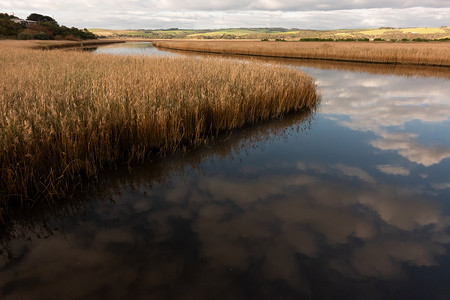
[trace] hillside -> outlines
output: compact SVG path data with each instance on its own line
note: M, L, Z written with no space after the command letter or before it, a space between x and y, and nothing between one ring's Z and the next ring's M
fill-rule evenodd
M450 39L450 27L441 27L399 28L386 27L382 27L378 29L353 29L331 30L307 30L295 29L273 28L237 28L213 30L188 30L175 28L166 30L150 30L144 29L132 30L89 29L89 31L103 38L129 38L152 39L263 39L308 40L321 39L344 40L363 40L367 39L371 40L375 39L382 40L429 40Z

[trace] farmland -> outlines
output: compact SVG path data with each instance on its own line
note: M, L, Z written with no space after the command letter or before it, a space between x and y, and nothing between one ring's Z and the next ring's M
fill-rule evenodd
M428 39L433 40L446 39L450 38L450 28L444 26L440 27L397 28L387 27L382 27L378 29L352 29L330 30L320 30L298 29L292 28L288 29L282 28L243 28L192 30L178 29L179 28L152 30L148 29L128 30L94 29L89 30L103 38L130 38L153 39L243 39L284 39L289 40L312 39L331 39L335 40L352 39L377 39L401 41L403 39L409 40L420 39Z

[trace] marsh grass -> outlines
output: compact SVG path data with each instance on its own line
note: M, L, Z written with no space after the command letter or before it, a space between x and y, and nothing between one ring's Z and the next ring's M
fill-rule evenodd
M382 43L352 42L345 43L327 42L288 42L234 41L171 41L154 41L153 44L158 47L173 49L228 54L238 54L262 56L291 58L323 59L328 60L358 62L423 65L444 66L450 66L450 48L448 44L439 42L431 43Z
M255 62L263 62L269 64L277 64L292 67L302 68L303 67L311 67L326 70L345 70L353 72L364 72L374 74L379 74L412 77L426 77L445 78L450 79L449 67L436 66L401 64L376 64L355 62L327 60L309 59L303 59L257 56L253 56L233 54L205 53L190 51L168 49L164 49L164 51L178 55L197 57L207 57L226 58L232 60L246 60L250 63Z
M30 240L36 236L52 236L58 232L64 232L64 226L69 218L77 218L85 209L104 205L123 191L130 188L134 190L151 190L155 184L161 184L169 182L175 178L182 178L187 175L187 170L200 168L202 163L210 161L234 159L236 155L241 154L250 148L255 147L262 142L273 140L274 136L281 138L288 136L289 132L296 131L308 132L315 115L310 111L295 113L290 113L283 118L260 123L237 132L221 134L206 144L184 153L180 153L166 157L156 157L152 160L134 168L130 173L125 166L120 166L113 172L105 172L101 179L85 187L85 192L71 199L65 199L65 201L54 201L50 203L42 202L37 203L32 207L12 207L0 217L4 221L0 223L0 254L7 262L14 258L13 244L15 240L20 239L24 241Z
M1 205L22 205L41 200L65 197L76 189L83 180L95 178L102 170L121 162L132 164L142 161L152 155L164 155L179 151L188 146L200 144L220 132L232 130L264 120L280 118L291 111L299 111L313 108L319 99L313 79L298 70L258 63L234 62L219 59L177 58L160 57L97 55L80 52L70 52L58 50L44 51L2 47L0 51L0 160L1 171L0 180Z

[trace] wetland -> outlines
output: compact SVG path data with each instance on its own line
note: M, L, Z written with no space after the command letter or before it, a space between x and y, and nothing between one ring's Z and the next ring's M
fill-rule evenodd
M66 201L42 203L4 215L1 231L0 294L1 299L40 298L229 299L443 299L450 296L450 134L450 86L448 68L383 65L226 56L226 60L277 66L302 71L313 77L322 98L314 110L292 112L218 135L183 151L158 157L130 169L119 165L83 187L83 191ZM128 43L99 47L90 54L173 56L207 59L203 54L159 50L148 43Z

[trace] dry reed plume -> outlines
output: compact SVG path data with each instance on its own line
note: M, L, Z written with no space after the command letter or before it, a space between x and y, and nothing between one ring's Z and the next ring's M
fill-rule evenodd
M85 178L93 178L104 168L119 162L136 162L144 159L151 153L165 154L177 151L188 145L202 143L210 136L222 131L232 130L263 120L278 118L289 112L313 108L318 100L313 79L297 70L257 63L233 62L217 59L130 57L91 54L79 52L26 50L5 47L0 49L0 162L1 167L0 184L1 198L4 206L13 199L21 202L52 197L63 197Z
M321 42L273 42L251 41L154 41L153 44L158 47L173 49L228 54L237 54L292 58L319 59L342 61L380 63L412 64L419 65L450 66L450 48L448 43L369 43L347 42L333 42L329 43Z

